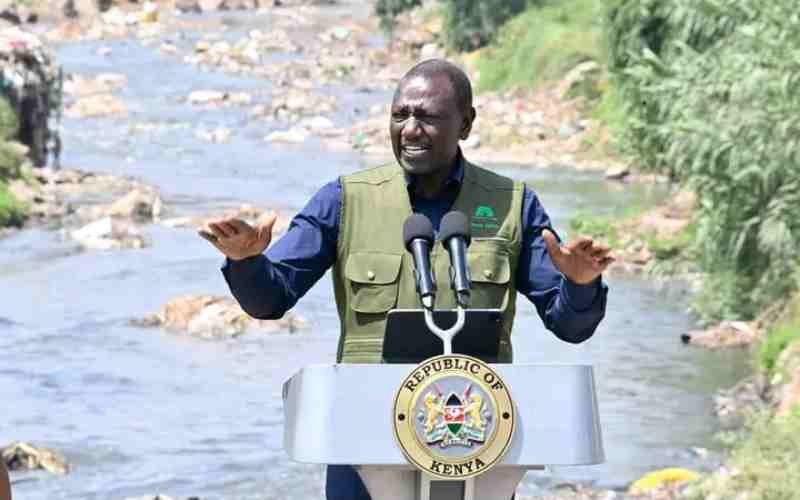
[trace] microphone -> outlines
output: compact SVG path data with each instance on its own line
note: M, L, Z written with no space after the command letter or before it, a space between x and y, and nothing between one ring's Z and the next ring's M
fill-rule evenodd
M451 263L450 270L451 288L455 291L458 304L463 307L468 307L470 302L471 279L468 270L466 254L471 241L471 236L467 217L461 211L450 211L443 217L440 227L440 239L449 254Z
M403 237L405 248L412 253L414 262L417 289L423 306L428 309L432 309L435 302L436 287L430 263L430 252L434 242L434 234L432 224L428 218L421 214L413 214L406 219L403 228Z

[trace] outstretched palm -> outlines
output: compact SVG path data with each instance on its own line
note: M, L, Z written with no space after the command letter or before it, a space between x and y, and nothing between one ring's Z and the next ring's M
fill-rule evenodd
M264 252L271 242L272 232L277 216L272 216L262 224L254 227L237 218L229 218L209 223L207 228L198 229L199 234L211 243L227 257L233 260L239 260L258 255Z
M615 259L610 253L609 245L595 243L591 237L581 236L565 245L561 245L551 230L544 229L542 233L548 252L556 268L570 280L577 284L588 284L598 278Z

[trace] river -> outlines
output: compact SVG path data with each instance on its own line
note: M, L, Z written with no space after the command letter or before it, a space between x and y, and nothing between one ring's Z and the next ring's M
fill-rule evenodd
M0 444L21 439L62 451L73 469L63 478L38 472L14 475L15 500L116 500L157 492L179 497L197 495L204 499L321 499L324 473L320 466L289 463L282 449L281 383L305 364L334 362L338 325L329 275L325 276L295 308L310 321L312 329L294 334L250 335L223 342L204 341L128 325L129 320L152 312L173 297L190 293L229 293L219 270L222 258L192 230L150 225L144 228L153 245L141 250L85 252L59 232L35 227L0 240L0 363ZM128 85L118 93L131 110L127 118L65 120L63 165L133 177L158 186L167 206L177 214L206 213L245 202L296 212L325 181L373 164L355 153L328 152L316 141L283 147L262 140L270 130L238 108L203 110L180 100L194 90L211 88L250 92L258 100L267 98L268 81L196 69L132 38L108 42L83 42L61 45L56 52L66 71L87 75L114 71L127 75ZM532 305L520 303L515 335L516 362L590 363L594 365L607 463L596 466L529 473L519 491L533 493L566 481L587 481L603 487L621 487L645 472L665 465L705 466L690 447L714 447L715 422L709 397L715 388L734 383L745 369L742 353L690 349L680 343L678 335L692 326L683 287L659 287L643 278L609 276L608 314L593 338L580 346L563 343L545 331ZM569 218L579 212L619 214L629 205L664 195L656 186L618 186L604 182L598 173L494 164L494 169L533 185L560 231L567 232ZM341 97L344 109L387 101L387 92L362 93L354 88L322 88ZM235 131L229 143L211 144L195 136L195 129L221 126ZM201 34L188 32L168 40L189 47ZM252 14L227 14L244 29L257 20ZM97 55L100 45L113 49L109 55ZM347 123L348 116L335 116L334 122ZM144 132L133 124L151 124Z

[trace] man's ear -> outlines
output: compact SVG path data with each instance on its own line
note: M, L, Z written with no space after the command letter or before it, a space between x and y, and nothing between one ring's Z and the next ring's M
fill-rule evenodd
M467 112L463 122L460 138L462 140L467 140L471 131L472 125L476 116L476 111L474 107L471 107L469 111Z

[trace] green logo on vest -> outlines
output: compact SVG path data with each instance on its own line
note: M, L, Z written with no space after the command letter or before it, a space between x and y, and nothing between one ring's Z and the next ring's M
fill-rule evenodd
M485 205L481 205L476 208L475 214L475 218L494 218L495 214L494 209Z
M495 210L491 207L486 205L479 205L476 209L471 222L471 228L474 233L495 232L500 228L499 221L495 214Z

